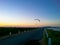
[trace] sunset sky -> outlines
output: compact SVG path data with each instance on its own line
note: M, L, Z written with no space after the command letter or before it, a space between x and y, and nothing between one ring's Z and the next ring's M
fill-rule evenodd
M58 0L0 0L0 26L10 26L23 27L28 27L41 26L60 26L60 1ZM40 19L40 22L36 20L33 19Z

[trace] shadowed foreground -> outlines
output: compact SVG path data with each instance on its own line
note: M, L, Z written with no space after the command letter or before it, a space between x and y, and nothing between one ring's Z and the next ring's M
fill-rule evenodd
M32 41L28 41L25 45L40 45L42 44L38 41L40 40L30 40Z

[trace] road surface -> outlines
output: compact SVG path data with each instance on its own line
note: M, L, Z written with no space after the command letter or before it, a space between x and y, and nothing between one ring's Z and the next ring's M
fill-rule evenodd
M22 34L20 34L14 37L9 37L8 39L0 40L0 45L24 45L27 41L34 40L41 40L43 37L43 31L45 30L38 29L30 32L26 32Z

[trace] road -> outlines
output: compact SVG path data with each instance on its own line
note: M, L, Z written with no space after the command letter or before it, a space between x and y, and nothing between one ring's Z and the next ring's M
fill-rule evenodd
M38 29L30 32L26 32L22 34L20 34L14 37L9 37L8 39L0 40L0 45L24 45L27 41L34 40L41 40L43 37L43 31L45 30Z

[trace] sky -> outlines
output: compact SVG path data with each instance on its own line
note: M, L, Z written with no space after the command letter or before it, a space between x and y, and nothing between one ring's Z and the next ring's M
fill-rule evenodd
M60 26L60 1L58 0L0 0L0 26L10 26L15 27L13 26L18 27L35 27L38 26L36 27L43 26ZM35 19L39 19L40 21L40 22L37 20L33 20Z

